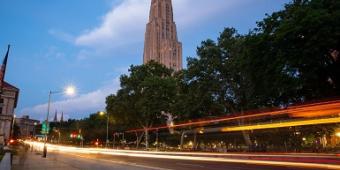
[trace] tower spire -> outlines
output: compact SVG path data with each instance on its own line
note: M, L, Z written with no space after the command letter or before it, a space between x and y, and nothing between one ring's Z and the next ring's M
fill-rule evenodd
M7 52L3 60L3 62L0 69L0 91L1 91L3 86L6 72L8 57L9 57L10 45L8 45L7 50Z
M63 111L61 117L60 121L62 124L64 120L63 119Z
M57 119L57 110L55 111L54 122L55 122L59 121Z
M144 53L143 60L145 64L152 60L153 60L162 64L169 68L173 69L176 71L182 70L182 44L178 41L177 34L177 30L176 25L173 18L172 0L152 0L151 3L149 22L147 25L145 36Z

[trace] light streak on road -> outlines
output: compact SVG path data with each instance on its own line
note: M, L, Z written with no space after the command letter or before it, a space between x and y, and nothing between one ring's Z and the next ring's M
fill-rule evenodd
M217 153L197 152L176 152L170 151L164 152L154 151L150 151L130 150L108 149L96 148L81 148L65 146L55 145L49 145L53 148L59 148L59 149L63 147L79 150L80 149L85 149L92 152L97 153L98 151L103 152L110 152L114 151L115 152L130 153L134 153L155 154L176 155L189 155L210 156L228 156L249 157L253 156L260 157L300 157L327 158L333 158L338 155L334 154L313 154L307 153L309 154L299 153L289 154L285 153L271 154L262 154L264 153L256 154L247 154L241 153L243 154L237 153ZM27 144L34 145L37 147L42 147L39 142L36 142L26 141Z
M320 119L306 120L294 121L290 121L277 123L259 124L255 125L251 125L232 127L226 127L221 129L222 132L233 132L237 131L254 130L266 129L279 128L290 127L299 126L316 125L325 124L340 123L340 117L335 117L337 118L328 118Z
M307 168L331 169L337 170L340 169L340 165L327 164L309 163L290 162L280 161L274 161L256 160L229 158L203 157L205 156L192 156L186 155L188 156L180 155L179 153L173 152L170 154L167 152L163 152L163 154L155 154L154 152L142 151L133 151L123 152L120 150L98 149L90 148L80 148L65 146L61 146L48 144L49 151L58 151L64 153L76 154L74 153L83 154L99 154L117 156L137 157L142 158L166 159L178 160L199 161L211 162L230 163L253 164L257 165L284 166ZM41 148L43 147L43 143L27 141L24 142L35 147Z
M171 126L163 125L165 126L154 127L147 129L150 131L171 128L176 128L192 126L201 126L214 123L224 122L238 120L246 119L263 117L268 116L287 115L294 118L313 118L329 116L334 115L340 115L340 100L334 100L332 101L320 102L295 106L291 106L284 109L268 110L252 111L246 112L242 115L236 116L235 115L217 118L216 119L200 120L189 122L177 124ZM127 131L127 133L142 132L146 129L135 129Z

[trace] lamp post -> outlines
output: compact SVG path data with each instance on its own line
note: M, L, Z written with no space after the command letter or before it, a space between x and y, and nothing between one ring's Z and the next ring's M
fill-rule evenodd
M98 113L102 116L106 114L107 119L106 134L106 142L105 147L108 148L109 142L109 135L108 137L109 129L109 117L108 113L106 113L103 111L102 111Z
M75 87L71 86L67 87L64 91L51 91L51 90L49 91L48 102L47 113L45 123L46 123L46 127L47 127L48 127L48 123L50 111L51 99L52 94L66 93L64 94L69 95L70 95L70 96L75 94ZM46 158L47 156L47 145L46 147L47 140L47 136L48 130L45 133L44 145L43 150L43 155L42 157ZM49 128L47 128L45 128L47 129Z
M36 122L34 122L33 133L33 139L35 139L36 133L36 127L38 123Z

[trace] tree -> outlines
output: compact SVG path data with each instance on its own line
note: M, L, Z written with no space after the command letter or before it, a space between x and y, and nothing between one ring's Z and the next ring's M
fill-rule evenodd
M238 34L234 28L226 28L220 35L216 44L213 40L205 40L197 50L198 58L188 58L188 70L184 72L185 74L184 78L188 88L187 93L191 100L195 100L197 104L184 106L187 108L193 108L187 112L190 115L197 113L196 116L201 116L203 117L239 113L248 108L253 103L249 101L254 89L248 77L248 73L243 71L241 66L243 61L241 58L243 53L244 45L243 45L245 37ZM248 145L251 145L248 133L243 133L244 136Z
M340 45L340 10L340 2L335 0L295 0L285 6L284 10L269 15L258 23L258 27L246 35L239 35L234 28L227 28L221 33L217 43L211 40L204 41L197 50L198 58L188 58L188 69L184 77L189 88L188 92L193 91L197 98L203 105L201 110L208 112L215 109L207 108L216 106L220 109L214 113L219 115L220 111L228 111L233 108L237 111L268 107L283 107L293 103L316 99L338 96L340 95L339 85L340 65L339 57Z
M129 128L142 127L148 133L147 129L156 123L159 123L162 111L176 114L181 120L186 121L193 119L218 116L228 114L242 113L246 110L274 107L286 107L295 103L308 101L322 98L335 97L340 95L339 85L340 63L339 57L340 53L340 1L336 0L295 0L287 4L284 9L267 16L258 23L257 27L245 35L241 35L233 28L225 28L216 41L210 40L203 41L197 49L197 57L188 57L188 66L186 70L176 73L154 62L140 66L131 66L129 75L121 76L121 88L116 94L107 97L107 109L117 121L128 125ZM245 131L243 135L248 145L252 144L249 134ZM246 123L240 120L239 124ZM148 141L148 134L145 139Z
M177 84L176 79L172 77L173 71L158 63L152 61L147 64L139 66L131 66L129 71L131 75L125 75L121 76L121 89L115 94L108 96L106 101L107 105L106 110L113 115L116 120L121 123L128 124L133 128L144 128L145 132L145 138L146 146L148 149L149 141L148 129L156 123L160 123L161 112L172 112L171 108L175 101L177 93Z
M262 21L258 23L258 26L250 36L249 41L247 41L248 60L260 64L260 68L256 73L264 78L262 82L257 82L258 85L264 85L266 91L275 95L271 95L274 105L285 103L286 104L340 95L339 84L340 65L339 61L340 41L340 2L336 0L294 0L293 2L286 5L284 10L269 15ZM275 87L278 93L273 92ZM272 87L269 91L267 87Z
M268 15L262 21L258 22L258 27L246 35L239 35L234 28L226 28L220 35L217 41L209 40L203 41L201 45L197 50L197 58L188 58L188 69L184 71L182 90L188 96L183 103L187 116L191 118L214 116L224 114L241 113L245 110L273 107L285 107L292 104L316 99L340 96L339 85L340 66L339 62L340 40L340 10L340 2L333 0L328 1L322 0L295 0L285 6L284 10ZM248 144L252 144L246 134L244 136ZM191 105L189 98L198 105Z

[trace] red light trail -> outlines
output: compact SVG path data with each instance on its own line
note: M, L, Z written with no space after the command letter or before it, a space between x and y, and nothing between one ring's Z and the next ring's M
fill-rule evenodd
M231 115L233 116L220 117L220 118L205 120L201 120L183 123L178 124L171 126L163 125L163 126L148 128L149 131L153 131L161 129L174 128L184 127L189 126L200 126L214 123L231 121L236 120L266 116L284 115L285 114L289 115L289 117L298 118L311 118L316 117L329 116L337 114L340 114L340 100L333 100L331 101L327 101L307 104L288 107L284 109L274 109L261 112L257 111L246 112L245 114L237 116ZM127 131L127 133L140 132L145 131L145 129L136 129Z

